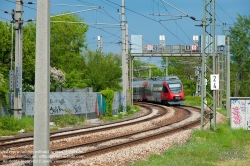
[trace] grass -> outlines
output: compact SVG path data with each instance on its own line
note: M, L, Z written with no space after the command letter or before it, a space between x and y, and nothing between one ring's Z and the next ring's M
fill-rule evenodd
M0 136L18 135L20 130L24 130L24 132L33 132L34 130L34 118L32 117L23 117L19 120L20 119L16 119L12 116L6 116L0 118ZM55 126L51 126L50 130L58 130L59 127L73 126L76 125L85 125L85 117L83 116L78 116L71 114L71 110L67 110L65 115L50 116L50 121L55 123ZM121 111L117 116L108 117L103 116L102 119L107 121L114 120L122 119L128 116L132 115L136 112L140 110L140 107L136 106L127 106L127 111L124 115Z
M250 132L242 129L232 130L230 127L228 120L226 124L219 124L216 131L209 130L205 131L196 130L192 132L192 137L186 144L182 145L177 145L171 148L161 155L153 155L145 161L139 162L131 165L136 166L180 166L208 166L225 165L241 163L244 166L250 162L249 154Z
M134 166L201 166L245 166L249 165L250 161L250 132L242 129L230 129L230 122L229 120L224 124L217 124L217 131L205 130L206 131L194 130L191 139L187 143L183 145L177 144L163 153L162 155L153 155L144 161L137 162L129 165ZM12 117L0 118L0 136L7 135L13 135L18 134L20 129L25 129L25 131L33 131L33 127L34 121L32 117L24 117L20 120L17 120ZM65 115L56 117L59 125L62 120L64 124L68 123L69 125L76 121L75 118L78 119L76 124L81 124L85 119L82 117L71 116L70 113ZM200 97L192 96L187 96L186 99L185 104L188 105L200 106ZM123 118L128 115L119 114L117 117L110 117L105 120L116 120L116 118ZM132 106L131 111L130 109L131 114L139 110L139 108ZM225 115L226 113L225 109L219 109L220 112ZM55 130L58 128L54 127L50 130Z
M15 118L12 116L6 116L0 118L0 136L3 136L16 135L20 133L20 130L24 130L24 132L33 132L34 130L34 118L32 117L27 117L25 116L20 119L20 120ZM70 111L68 111L65 115L51 116L49 120L53 122L57 125L55 126L50 127L50 130L58 130L59 127L63 127L77 125L83 125L85 122L85 117L81 116L72 115Z
M85 117L80 115L81 116L73 115L71 112L71 110L67 110L66 113L67 114L62 115L52 116L50 117L50 121L55 123L55 125L59 127L63 127L77 125L83 125L85 122Z
M185 96L185 100L184 104L186 105L197 106L201 106L201 97L197 96ZM211 98L207 98L207 102L209 105L212 101L212 99Z
M160 155L151 155L147 160L134 163L129 165L134 166L236 166L248 166L250 162L250 132L242 129L230 129L230 120L227 120L227 122L223 124L217 124L217 128L216 131L208 130L203 131L197 130L193 130L191 138L185 145L176 145L166 151ZM200 97L194 96L187 96L184 104L196 106L200 106L201 102ZM226 109L219 109L218 111L224 115L226 115Z
M101 119L105 121L111 121L123 119L126 117L134 115L134 113L138 112L139 110L140 112L140 107L136 105L131 105L133 106L128 105L126 109L127 109L126 112L127 113L123 113L121 108L119 111L118 116L113 116L115 115L111 116L100 116L100 120Z

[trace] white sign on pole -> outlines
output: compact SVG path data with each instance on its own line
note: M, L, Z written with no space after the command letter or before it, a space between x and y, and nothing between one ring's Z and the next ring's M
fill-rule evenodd
M159 38L160 42L161 40L165 41L165 35L160 35Z
M211 86L211 90L219 90L219 74L211 74L210 77Z

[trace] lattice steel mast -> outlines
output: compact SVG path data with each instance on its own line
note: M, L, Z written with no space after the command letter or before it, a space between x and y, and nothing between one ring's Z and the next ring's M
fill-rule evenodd
M204 0L204 13L202 23L203 28L202 51L202 59L201 88L201 129L202 131L204 127L207 122L208 122L208 118L212 118L213 116L213 128L216 129L216 95L217 95L215 90L212 91L212 94L206 90L206 73L215 74L216 74L216 61L217 57L216 54L215 39L216 41L215 34L215 0L209 0L209 2L206 1L208 0ZM208 57L213 59L212 60L212 69L207 65L208 63L207 64ZM206 98L207 95L212 98L212 103L208 104Z

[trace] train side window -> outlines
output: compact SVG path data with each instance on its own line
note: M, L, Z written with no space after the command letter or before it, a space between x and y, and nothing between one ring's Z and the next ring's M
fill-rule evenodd
M152 88L152 91L157 92L161 92L162 90L162 85L160 84L154 84Z
M166 87L164 85L162 88L162 91L168 93L168 91Z

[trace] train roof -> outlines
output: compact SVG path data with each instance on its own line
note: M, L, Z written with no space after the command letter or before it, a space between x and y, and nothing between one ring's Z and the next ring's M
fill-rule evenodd
M178 80L180 79L176 76L159 76L157 77L153 77L152 80L157 81L169 81L174 80Z
M147 80L135 80L137 81L133 81L133 87L140 86L142 86L143 82L147 82Z
M149 84L162 84L163 81L167 83L181 83L181 80L176 76L160 76L156 77L151 78L153 79L147 80L136 80L136 78L133 82L133 86L135 87L136 86L142 86L143 82L147 82Z

